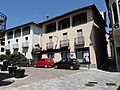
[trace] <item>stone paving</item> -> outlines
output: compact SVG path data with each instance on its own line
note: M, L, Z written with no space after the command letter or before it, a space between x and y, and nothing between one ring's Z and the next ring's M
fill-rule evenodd
M107 72L95 69L88 69L90 70L82 68L79 70L72 71L68 70L62 70L70 73L66 74L67 75L62 75L59 77L43 79L39 81L33 82L28 84L22 85L15 87L10 86L9 88L9 86L5 87L0 87L0 90L120 90L120 73L114 72ZM44 69L48 71L52 71L54 69ZM106 84L107 82L107 86ZM56 71L57 73L57 70Z

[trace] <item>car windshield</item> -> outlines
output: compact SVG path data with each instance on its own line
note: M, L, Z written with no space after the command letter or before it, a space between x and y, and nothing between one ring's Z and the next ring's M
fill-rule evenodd
M45 59L41 59L40 61L45 61Z

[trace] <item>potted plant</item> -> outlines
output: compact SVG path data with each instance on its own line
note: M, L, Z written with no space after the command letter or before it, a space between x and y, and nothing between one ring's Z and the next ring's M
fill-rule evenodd
M21 69L21 65L23 60L27 60L27 59L23 54L19 53L15 54L13 54L12 59L12 60L18 64L19 68L20 69L16 69L15 72L15 76L16 78L20 78L24 76L25 70L26 69Z
M10 55L4 55L6 56L6 60L7 60L6 62L8 69L10 75L11 73L14 74L14 73L17 68L18 67L14 66L14 61L12 61L12 54L8 54ZM9 66L9 67L8 68L8 66Z
M0 54L0 61L3 62L3 65L1 65L1 71L7 71L7 66L8 68L7 62L6 58L7 60L7 56L2 54L1 56Z

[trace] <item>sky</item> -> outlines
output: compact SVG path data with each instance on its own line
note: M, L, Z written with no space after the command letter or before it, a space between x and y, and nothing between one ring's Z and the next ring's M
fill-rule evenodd
M1 0L0 3L0 12L1 12L7 16L7 29L13 28L13 27L17 26L33 21L38 23L42 22L46 20L46 16L49 16L49 18L54 18L52 17L58 16L73 10L84 7L90 5L95 4L98 9L98 10L103 11L107 11L106 4L105 6L105 1L103 0ZM107 20L107 26L109 23L108 18ZM110 28L107 28L107 32L109 29Z

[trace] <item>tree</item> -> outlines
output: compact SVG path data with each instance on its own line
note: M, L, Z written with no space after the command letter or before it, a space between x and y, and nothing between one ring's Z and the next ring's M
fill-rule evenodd
M0 61L4 61L3 60L7 59L7 55L2 54L1 56L0 54Z
M24 61L28 59L22 54L20 53L16 54L12 54L11 59L13 61L18 63L19 65L20 67L21 65L23 60Z

